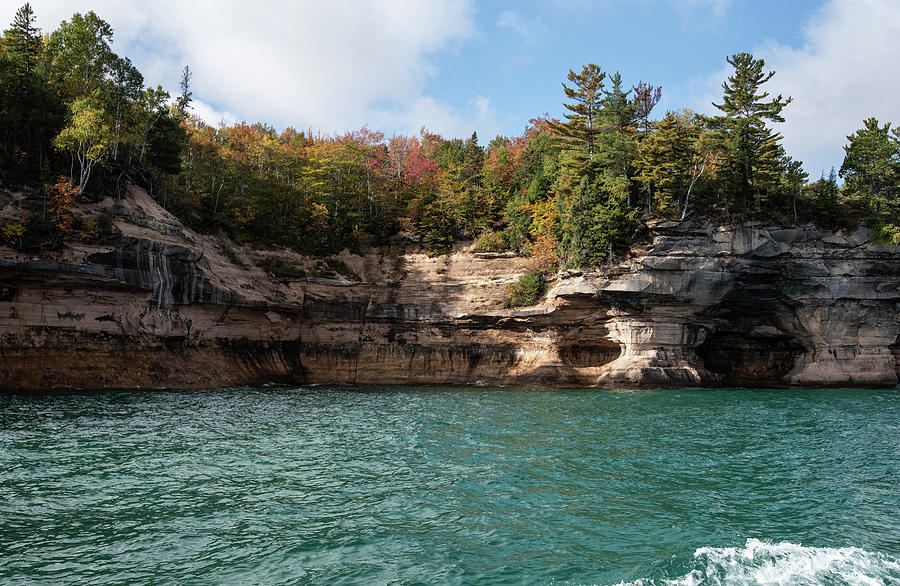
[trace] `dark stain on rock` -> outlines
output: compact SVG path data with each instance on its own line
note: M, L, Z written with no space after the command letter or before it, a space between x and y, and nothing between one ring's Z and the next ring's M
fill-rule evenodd
M0 287L0 302L9 302L14 301L19 292L18 288L2 286L4 287Z
M79 321L85 318L85 313L77 313L69 312L63 313L57 312L58 319L63 320L72 320Z

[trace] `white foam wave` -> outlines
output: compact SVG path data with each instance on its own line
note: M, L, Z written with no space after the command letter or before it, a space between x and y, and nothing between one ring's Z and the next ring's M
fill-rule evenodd
M900 584L900 559L879 553L872 553L856 547L836 548L808 547L788 542L773 543L750 538L743 547L727 547L723 548L705 547L697 549L693 556L692 569L685 574L674 578L650 578L638 580L632 583L636 586L740 586L746 585L797 586L828 584L844 584L856 586L887 586Z

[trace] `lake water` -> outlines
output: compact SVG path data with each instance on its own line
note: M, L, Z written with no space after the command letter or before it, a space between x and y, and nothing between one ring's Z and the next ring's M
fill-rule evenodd
M34 395L0 395L0 583L181 584L406 584L410 583L495 584L900 584L900 390L786 390L546 391L497 389L314 387L162 392L136 391Z

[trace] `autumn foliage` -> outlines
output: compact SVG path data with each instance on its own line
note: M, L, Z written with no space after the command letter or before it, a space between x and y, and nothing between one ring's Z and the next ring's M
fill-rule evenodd
M833 227L846 225L848 201L885 240L900 241L899 215L900 131L871 118L848 141L841 188L832 175L809 185L801 163L787 154L772 123L780 123L791 98L770 97L764 86L772 77L763 60L742 52L725 59L732 67L716 117L686 111L653 114L663 90L643 81L629 87L623 76L590 63L569 72L563 85L561 119L545 115L530 119L519 136L496 136L483 146L474 132L469 138L446 138L423 127L418 134L391 136L366 128L339 134L275 128L263 123L212 126L191 115L190 67L184 68L177 98L160 87L145 87L143 76L129 59L113 52L113 28L95 13L75 14L48 35L36 27L36 16L26 2L0 40L0 170L4 178L38 184L60 173L68 174L45 186L42 212L2 222L0 239L21 250L62 246L65 237L92 238L99 228L88 220L77 226L71 210L75 196L84 191L88 200L104 195L123 196L129 183L140 183L167 209L198 230L225 233L239 242L321 255L399 240L420 242L429 255L448 253L459 241L473 241L477 250L530 255L535 273L542 276L562 266L592 265L619 261L642 232L642 221L651 218L738 220L752 217L783 224L813 221ZM544 281L529 278L528 292Z
M79 194L79 189L73 186L70 178L65 176L59 176L54 184L45 184L44 187L47 203L47 213L48 217L62 234L68 234L72 230L74 218L72 211L75 196Z

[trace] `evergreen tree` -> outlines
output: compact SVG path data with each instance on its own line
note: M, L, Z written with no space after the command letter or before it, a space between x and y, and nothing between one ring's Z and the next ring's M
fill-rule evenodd
M798 206L798 200L802 194L802 191L808 177L808 173L803 170L801 161L792 159L790 156L785 155L782 162L784 171L782 175L783 187L782 191L790 197L794 225L799 222Z
M627 181L621 176L602 175L595 178L585 174L581 180L570 205L563 213L563 237L560 247L570 266L578 266L596 264L612 259L616 252L626 248L632 241L638 226L634 211L627 209Z
M473 131L471 137L464 142L464 168L467 181L473 185L480 185L481 181L481 171L484 161L484 149L478 143L478 139L477 132Z
M724 133L729 145L729 155L726 167L730 182L730 187L737 199L736 203L739 210L747 210L754 201L754 197L764 197L766 190L774 188L782 170L780 163L783 154L779 142L782 137L767 127L766 122L784 122L781 112L792 99L779 96L767 101L769 94L759 89L774 76L774 72L764 73L764 59L756 59L749 53L738 53L726 59L733 66L734 72L723 85L724 94L721 104L712 103L725 115L710 119L712 123Z
M633 161L636 150L635 136L636 132L636 120L637 108L629 96L630 91L624 91L620 73L617 72L610 77L610 90L604 90L604 96L601 102L603 126L601 158L604 167L608 169L615 175L631 178L633 174Z
M43 49L43 41L39 30L34 25L35 15L27 2L17 12L10 28L4 31L0 51L0 166L7 167L13 171L12 175L24 178L36 178L41 167L45 165L50 139L59 131L64 119L65 109L60 100L54 98L47 85L39 64Z
M110 111L114 113L114 121L115 137L111 155L113 160L117 159L125 122L126 114L130 111L130 106L139 100L143 87L143 76L131 62L129 58L121 58L115 57L111 69L111 78L107 86L109 91ZM131 134L129 142L134 143L135 136Z
M828 175L823 175L811 186L813 199L812 203L814 218L817 224L830 229L839 228L844 215L839 202L839 188L836 169L832 167Z
M688 111L679 115L669 110L664 118L653 125L653 131L641 142L639 152L640 170L639 179L648 184L658 211L662 214L670 217L681 214L691 178L692 161L695 154L695 145L699 135L699 127L691 122L691 115Z
M686 110L680 114L669 111L664 118L652 125L653 131L642 140L639 146L639 159L640 173L637 178L647 184L652 195L651 204L655 203L659 212L667 216L685 218L691 204L691 200L701 179L713 178L718 160L717 145L703 125L703 118ZM648 211L652 213L652 205L648 205Z
M573 174L579 178L593 164L597 142L603 129L600 113L603 107L603 81L607 75L595 64L591 63L584 66L580 74L570 69L567 79L573 84L572 88L562 83L566 99L573 101L563 105L570 112L563 115L568 120L563 123L551 123L550 128L563 138L563 144L579 153L574 162L577 169Z
M633 97L633 104L635 112L635 118L637 122L637 127L642 136L649 133L651 127L650 116L653 109L659 102L661 98L661 87L652 85L641 81L637 85L632 87Z
M187 111L192 101L192 93L190 90L190 85L192 73L188 65L183 68L181 80L179 86L181 92L175 103L176 109L176 116L179 122L183 122L187 117Z
M869 118L864 121L864 127L847 137L849 144L844 147L845 157L839 173L845 180L844 188L851 200L866 209L877 227L883 224L900 225L900 142L896 133L891 133L891 123L880 124L876 118Z
M627 203L630 208L638 192L638 184L632 180L635 178L635 159L637 155L637 120L638 107L629 97L630 90L624 90L620 72L610 75L610 88L604 91L601 116L603 121L603 130L599 152L600 166L609 173L626 178L628 187Z
M177 114L173 115L166 113L160 117L149 133L148 141L149 153L148 162L161 172L174 175L181 171L181 155L186 136L185 131L178 121Z
M16 13L10 28L4 32L4 46L5 50L13 62L20 75L20 82L24 82L25 78L31 74L37 65L40 56L42 44L40 29L34 26L35 16L30 5L27 1Z

